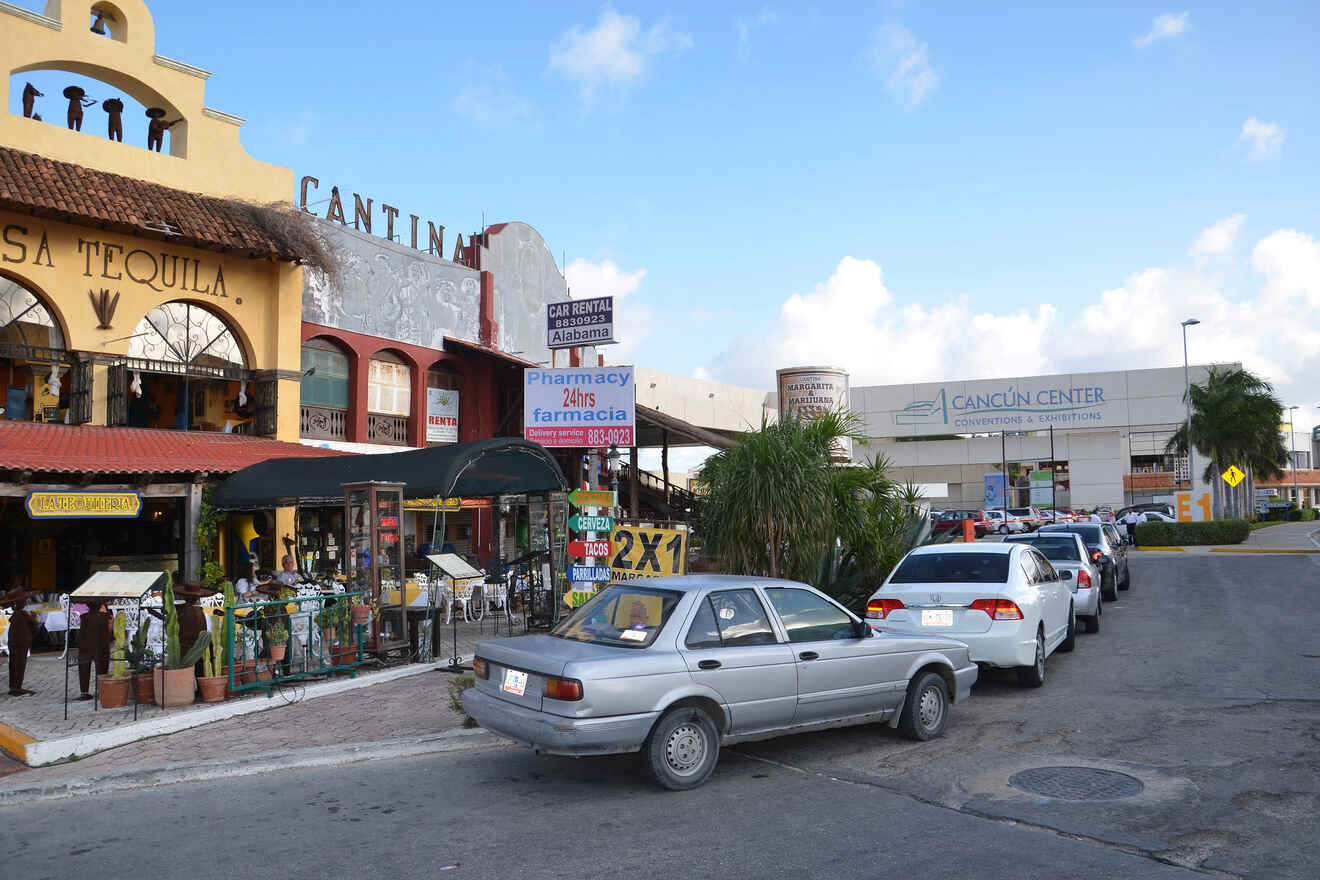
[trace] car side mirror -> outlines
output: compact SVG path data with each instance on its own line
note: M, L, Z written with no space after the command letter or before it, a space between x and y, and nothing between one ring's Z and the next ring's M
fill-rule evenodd
M854 636L859 639L870 638L874 634L870 624L864 620L858 620L853 622Z
M1104 566L1110 564L1111 560L1110 556L1105 554L1101 554L1096 561L1098 565Z
M1063 569L1065 570L1060 571L1060 577L1064 580L1072 580L1072 574L1071 570Z

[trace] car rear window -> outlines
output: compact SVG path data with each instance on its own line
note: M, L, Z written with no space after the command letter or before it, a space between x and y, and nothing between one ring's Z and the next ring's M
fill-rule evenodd
M1062 536L1053 538L1037 536L1027 539L1011 541L1013 543L1020 543L1032 545L1051 561L1080 561L1080 554L1075 540L1070 535L1066 537Z
M932 553L912 554L905 558L891 577L890 583L1006 583L1008 579L1009 563L1009 553L970 553Z
M1079 534L1088 545L1097 546L1101 543L1102 537L1101 526L1097 524L1083 525L1071 525L1064 527L1057 527L1047 526L1042 528L1040 532L1065 532Z
M551 630L550 635L571 640L631 648L646 648L652 643L678 603L682 594L675 591L647 588L629 584L615 584L606 588Z
M1022 517L1034 515L1034 511L1029 508L1009 508L1008 511L1011 515Z

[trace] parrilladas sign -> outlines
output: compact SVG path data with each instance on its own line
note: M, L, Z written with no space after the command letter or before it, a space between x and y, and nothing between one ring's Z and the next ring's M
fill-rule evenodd
M613 332L613 296L571 300L547 304L547 344L550 349L566 348L587 345L597 345L614 343Z

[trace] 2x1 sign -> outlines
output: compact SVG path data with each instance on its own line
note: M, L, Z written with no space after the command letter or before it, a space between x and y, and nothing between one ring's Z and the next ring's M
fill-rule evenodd
M586 345L614 344L613 331L613 296L547 303L547 344L550 349L568 348Z
M687 532L678 530L636 527L622 524L612 533L612 543L616 549L610 565L614 578L624 580L641 577L657 577L682 575L686 573L686 550Z
M524 437L547 447L580 448L635 445L635 401L634 368L630 366L548 369L528 369L524 371Z

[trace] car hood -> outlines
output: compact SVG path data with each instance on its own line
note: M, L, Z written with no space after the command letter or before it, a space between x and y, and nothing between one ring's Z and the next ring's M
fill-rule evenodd
M637 649L622 648L581 642L540 634L536 634L478 642L475 654L506 666L556 676L562 676L566 665L570 663L630 657L638 653Z

